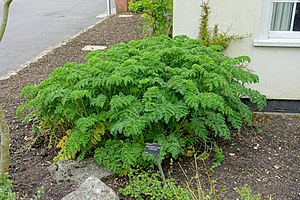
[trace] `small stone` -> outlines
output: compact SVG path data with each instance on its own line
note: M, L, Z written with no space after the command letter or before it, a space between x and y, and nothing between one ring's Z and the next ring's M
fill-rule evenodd
M133 16L134 15L118 15L118 17L123 18L129 18Z
M233 153L229 153L229 156L235 156L235 154Z
M279 165L275 165L274 167L277 171L280 167Z

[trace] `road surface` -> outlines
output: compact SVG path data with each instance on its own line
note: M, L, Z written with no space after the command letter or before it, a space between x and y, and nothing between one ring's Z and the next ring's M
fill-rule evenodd
M13 0L11 6L9 20L4 38L0 44L0 79L6 76L17 69L27 61L32 59L42 52L56 45L89 26L94 24L100 20L95 17L101 13L105 13L107 9L106 0ZM2 9L4 0L0 0L0 8ZM2 11L0 13L2 19Z

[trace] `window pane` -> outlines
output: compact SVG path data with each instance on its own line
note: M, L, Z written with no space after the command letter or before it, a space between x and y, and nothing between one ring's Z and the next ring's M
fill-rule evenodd
M271 27L271 31L289 31L291 28L292 15L293 11L293 7L294 3L273 3L273 9Z
M294 22L293 27L293 31L300 31L300 3L297 3L295 14Z

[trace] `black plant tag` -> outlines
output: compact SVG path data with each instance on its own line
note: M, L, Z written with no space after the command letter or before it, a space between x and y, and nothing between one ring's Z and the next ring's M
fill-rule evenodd
M146 143L146 153L148 154L159 155L160 153L160 145L156 143Z

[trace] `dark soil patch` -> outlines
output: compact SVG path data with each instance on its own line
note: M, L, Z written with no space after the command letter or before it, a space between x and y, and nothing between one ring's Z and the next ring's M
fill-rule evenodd
M16 108L23 102L19 97L21 89L28 84L36 84L46 78L48 74L65 63L70 61L83 62L86 53L80 50L86 45L108 45L142 38L141 28L142 20L137 14L130 18L121 18L113 16L98 24L94 28L90 29L61 47L57 48L26 68L7 79L0 81L0 102L4 109L10 127L11 137L11 168L10 173L14 182L14 190L19 196L26 195L31 196L37 187L45 186L45 193L42 199L60 199L77 187L74 183L70 182L62 185L57 185L46 169L51 163L57 150L47 148L47 138L41 137L33 146L29 145L34 136L30 125L22 124L15 114ZM295 200L300 199L300 173L299 169L300 163L300 117L287 115L258 115L256 118L260 125L256 127L242 129L241 133L233 133L232 141L219 141L226 158L220 167L215 170L212 179L216 180L217 190L228 199L237 199L236 189L248 184L252 190L265 196L271 195L273 199L284 200L282 199ZM194 159L189 158L174 162L171 175L181 181L185 180L178 164L179 161L191 178L195 175ZM123 186L126 179L117 178L105 181L117 191L118 186ZM164 167L165 171L170 171L168 163ZM199 167L204 167L203 163L199 163ZM206 179L203 174L203 185Z

